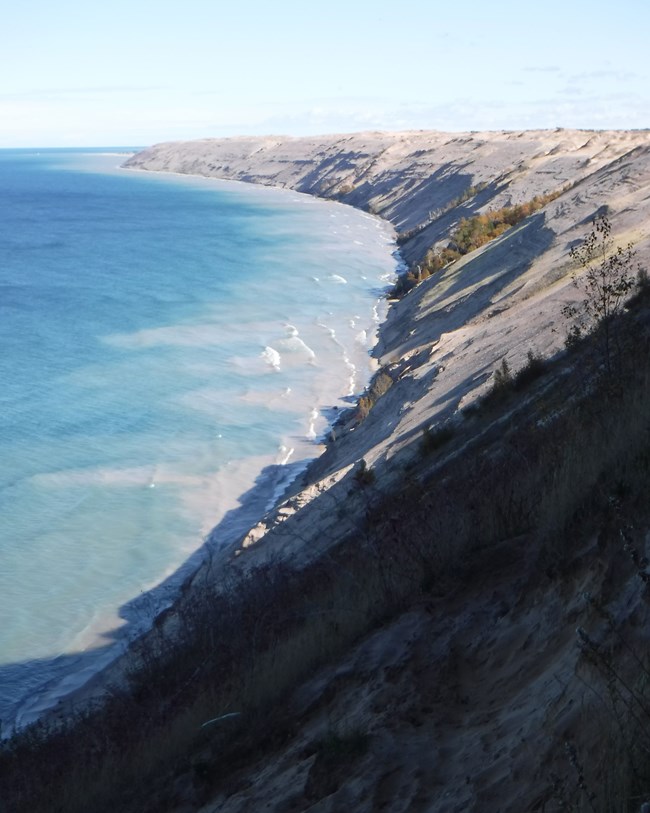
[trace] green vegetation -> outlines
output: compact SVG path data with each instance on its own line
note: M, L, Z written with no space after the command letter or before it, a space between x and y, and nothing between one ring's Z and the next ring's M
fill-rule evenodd
M373 469L368 467L365 460L360 460L354 470L354 478L357 483L362 486L366 486L374 484L376 480L376 475Z
M481 181L479 184L470 186L463 192L444 206L430 211L426 220L417 226L399 233L396 241L399 246L403 244L424 230L433 222L448 212L473 198L487 187L487 183Z
M359 399L356 414L357 420L362 421L366 418L373 407L380 397L386 393L392 386L394 382L392 377L386 369L381 369L373 378L365 393Z
M513 388L516 392L527 388L533 382L542 376L547 372L548 366L547 362L540 356L535 354L531 349L527 354L527 361L523 368L518 370L512 383Z
M494 371L492 387L483 397L474 410L470 410L470 414L502 404L514 394L523 391L535 381L546 373L549 368L548 363L530 349L527 354L527 363L513 375L507 360L503 358L499 367Z
M364 731L330 728L324 736L314 743L315 757L306 782L300 803L295 805L296 810L305 809L305 805L309 805L333 794L348 778L352 764L362 758L368 750L370 738Z
M448 245L441 249L429 249L425 255L423 260L397 281L390 294L393 299L403 296L419 282L429 277L448 265L498 237L507 230L560 196L566 190L562 189L545 195L539 195L527 202L492 210L468 219L463 218L451 236Z
M433 453L448 443L455 436L455 428L450 424L445 424L441 426L431 427L426 427L422 433L422 438L420 446L422 453L426 455Z
M356 730L350 731L331 729L317 744L319 753L324 762L331 764L343 763L347 765L351 759L363 755L368 749L370 738L366 733Z

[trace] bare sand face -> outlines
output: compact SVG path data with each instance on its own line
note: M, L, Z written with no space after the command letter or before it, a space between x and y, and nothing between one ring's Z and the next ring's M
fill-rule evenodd
M430 246L441 245L461 218L552 192L563 191L553 202L490 244L429 279L390 309L375 352L380 365L389 365L398 381L354 432L341 432L312 470L313 483L300 499L309 502L317 495L335 486L361 457L388 479L392 474L381 467L397 455L409 456L413 440L425 427L451 419L489 387L492 374L503 358L514 371L524 365L529 351L546 357L563 349L567 329L561 307L580 296L573 283L574 268L568 250L585 237L594 214L606 207L617 245L633 241L639 263L650 266L650 133L646 131L557 131L498 132L449 134L436 132L372 133L308 138L258 137L159 144L133 157L127 165L149 170L188 173L287 187L365 207L387 219L407 238L400 247L405 258L415 263ZM324 518L314 523L302 511L292 520L303 524L314 545L290 545L290 530L282 529L283 542L273 542L275 532L263 535L278 520L272 512L253 533L270 552L276 545L299 558L320 550ZM473 197L463 200L469 188L477 189ZM288 510L280 510L283 526Z

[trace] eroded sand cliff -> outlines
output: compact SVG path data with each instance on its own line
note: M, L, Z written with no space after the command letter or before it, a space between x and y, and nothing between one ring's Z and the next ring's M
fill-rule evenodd
M417 263L430 247L444 244L462 218L552 192L562 192L555 200L494 241L429 278L391 308L375 353L396 382L362 423L335 432L336 439L310 472L311 488L292 502L301 504L323 488L330 489L361 457L387 479L394 466L381 473L381 467L395 457L411 455L414 440L424 428L452 419L486 389L502 358L515 370L524 366L529 351L547 358L563 348L567 330L562 307L580 296L574 285L569 249L584 239L595 213L608 211L616 245L633 242L640 264L650 265L650 133L646 131L556 131L499 132L454 134L433 132L371 133L313 138L258 137L166 143L149 148L130 159L126 166L155 171L169 171L281 186L359 206L390 220L402 237L401 252L408 263ZM292 511L286 507L267 519L249 540ZM296 543L293 557L312 547ZM479 190L467 200L461 200L470 188ZM303 511L304 519L293 519L313 528ZM314 537L324 538L324 534L314 528Z

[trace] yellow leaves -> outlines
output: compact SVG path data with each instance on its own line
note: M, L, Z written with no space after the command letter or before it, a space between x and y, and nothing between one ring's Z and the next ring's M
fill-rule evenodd
M454 232L450 236L449 244L443 249L429 249L424 258L408 275L403 292L465 255L479 248L493 240L518 223L558 197L567 190L565 188L543 195L537 195L529 201L484 212L469 218L462 218ZM479 187L471 189L477 191Z

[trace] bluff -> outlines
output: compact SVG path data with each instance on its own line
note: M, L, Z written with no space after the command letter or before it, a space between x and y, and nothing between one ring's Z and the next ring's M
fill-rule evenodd
M573 282L575 267L568 252L582 241L596 212L608 212L616 245L634 244L639 263L647 265L650 257L650 133L646 131L554 131L499 132L450 134L437 132L365 133L308 138L254 137L163 143L138 153L126 162L126 167L200 175L289 188L354 205L390 221L396 229L402 257L415 270L428 251L443 247L463 219L531 200L537 196L558 195L551 202L496 239L429 278L391 308L375 354L392 385L363 422L353 419L335 430L327 453L311 468L310 481L339 478L361 458L371 467L412 453L413 439L430 427L454 421L489 387L495 370L504 360L512 371L524 366L529 353L546 358L563 350L567 327L562 308L581 297Z
M427 248L446 238L454 222L487 209L524 202L534 197L581 183L581 195L598 190L607 174L621 164L628 166L627 175L649 146L649 131L574 131L559 129L550 131L446 133L421 131L398 133L375 132L305 138L271 137L249 137L162 143L140 152L125 163L127 167L192 174L276 186L340 201L369 211L390 221L406 238L401 249L407 262L419 259Z

